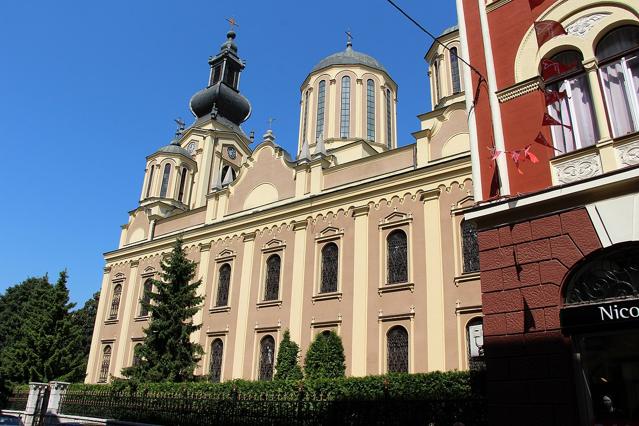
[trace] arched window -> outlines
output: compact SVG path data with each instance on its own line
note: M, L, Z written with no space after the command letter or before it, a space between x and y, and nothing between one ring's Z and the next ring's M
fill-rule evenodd
M236 178L236 173L232 166L226 165L222 167L221 175L222 183L223 185L227 185L234 181Z
M266 301L273 300L277 300L279 296L279 285L280 277L281 259L279 255L275 254L269 256L266 263L266 277L264 299Z
M604 91L607 108L613 132L613 136L618 137L639 130L639 27L627 25L612 30L603 37L596 47L596 55L600 68L600 77Z
M375 141L375 85L373 79L368 79L367 82L367 139L371 141Z
M228 300L230 281L231 267L227 262L220 267L219 272L218 286L217 290L216 305L217 307L226 306L228 305Z
M151 300L150 292L152 292L153 284L152 279L147 279L144 283L143 288L143 292L140 305L139 316L146 316L149 314L149 310L147 304L149 304Z
M386 96L386 133L387 145L390 150L392 147L392 95L391 90L387 88L385 92Z
M133 353L132 366L137 366L140 364L141 358L139 351L142 347L142 343L136 343L134 347Z
M222 340L218 338L213 341L211 345L211 353L210 358L209 373L210 381L215 382L220 382L221 380L222 365L223 353L223 344Z
M387 334L387 371L390 373L398 373L402 372L407 373L409 370L408 334L405 328L400 326L395 326L390 329Z
M476 225L474 222L463 220L461 224L462 244L463 272L468 273L479 271L479 250Z
M106 383L109 375L110 364L111 354L112 350L110 345L106 345L103 350L101 367L100 368L100 372L98 380L99 383Z
M407 237L405 232L401 230L395 230L388 235L387 240L387 252L388 284L408 282L408 266L407 243Z
M182 202L183 200L185 190L186 180L188 173L187 169L182 167L181 172L178 196L178 201Z
M324 122L325 100L325 88L326 82L323 80L319 82L318 93L317 112L316 135L316 141L323 137Z
M260 342L259 369L258 380L263 381L268 381L272 380L273 376L273 371L275 355L275 343L273 337L267 334Z
M303 113L302 132L301 138L301 142L304 142L307 138L307 133L306 135L307 129L308 107L309 102L310 90L307 90L304 97Z
M111 306L109 315L109 319L117 319L118 315L122 289L122 284L118 284L114 286L112 295Z
M546 90L561 93L560 99L548 106L548 114L564 125L550 126L555 147L564 152L568 152L592 145L597 141L598 135L588 80L582 64L583 57L580 52L573 50L568 50L555 55L550 59L565 66L571 70L555 76L546 82Z
M147 184L146 197L147 199L150 195L150 193L152 188L153 180L153 176L155 167L156 166L152 165L150 167L148 183Z
M160 193L160 197L166 197L171 169L171 164L167 163L164 168L163 176L162 180Z
M351 80L349 76L342 77L341 94L341 112L340 135L341 138L349 138L350 122L350 98Z
M436 60L433 64L434 82L435 80L434 88L435 94L434 98L435 100L435 104L437 104L438 103L441 96L441 91L439 73L439 68L438 63Z
M461 91L460 71L459 70L458 51L456 47L450 48L450 57L451 75L453 94L458 93Z
M474 318L467 324L467 339L469 363L469 369L474 370L480 370L484 368L485 364L484 358L483 327L482 318Z
M321 282L320 291L321 293L336 292L338 287L338 248L336 244L331 242L327 244L322 248L321 255Z

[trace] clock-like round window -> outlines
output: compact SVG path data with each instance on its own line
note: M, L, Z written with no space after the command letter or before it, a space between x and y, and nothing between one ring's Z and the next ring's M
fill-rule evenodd
M235 147L230 146L227 148L227 152L230 159L234 159L236 158L237 152Z
M188 152L192 155L194 155L197 145L195 142L190 142L187 146L186 148Z

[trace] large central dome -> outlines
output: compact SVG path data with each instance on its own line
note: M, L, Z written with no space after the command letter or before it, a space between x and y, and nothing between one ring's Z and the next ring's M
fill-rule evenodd
M362 65L388 73L381 63L374 58L366 54L354 50L349 42L345 50L331 55L323 59L312 69L311 73L329 66L338 65Z

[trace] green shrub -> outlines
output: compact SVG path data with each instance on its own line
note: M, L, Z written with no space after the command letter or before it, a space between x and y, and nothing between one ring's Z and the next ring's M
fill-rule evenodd
M345 361L344 350L341 339L334 331L319 333L310 345L305 358L305 375L307 379L335 378L344 377L345 373Z
M274 378L276 380L299 380L303 378L302 370L299 365L299 345L290 339L290 333L288 329L284 332L283 338L279 346L277 358L275 367L276 371Z

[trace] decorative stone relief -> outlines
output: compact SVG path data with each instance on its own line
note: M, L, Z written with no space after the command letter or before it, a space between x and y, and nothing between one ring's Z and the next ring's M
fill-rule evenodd
M611 13L596 13L588 15L582 17L568 25L565 29L568 34L579 37L584 37L597 22L605 17Z
M576 158L559 164L555 164L554 167L556 172L558 183L563 184L571 183L577 181L601 174L602 172L601 163L598 154L590 154L585 156Z
M634 165L639 164L639 141L636 141L617 147L617 152L620 163L624 166L630 166Z

